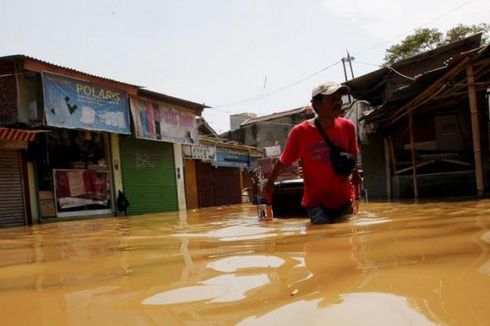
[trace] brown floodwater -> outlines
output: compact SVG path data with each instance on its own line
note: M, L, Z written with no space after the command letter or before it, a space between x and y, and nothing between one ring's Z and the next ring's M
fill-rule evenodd
M45 224L29 227L0 229L0 304L2 325L337 325L490 325L490 200L474 201L418 203L376 203L362 204L360 214L333 225L312 226L305 218L276 219L271 222L258 222L255 207L248 204L183 212Z

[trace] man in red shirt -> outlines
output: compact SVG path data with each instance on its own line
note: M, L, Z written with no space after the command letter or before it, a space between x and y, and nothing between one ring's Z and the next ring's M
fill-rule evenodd
M300 123L292 128L288 136L285 148L274 168L264 188L266 198L271 201L274 188L274 183L282 168L301 158L303 166L304 191L302 206L306 207L309 216L313 224L333 223L336 218L352 212L353 184L357 185L360 179L356 168L353 172L352 179L348 176L341 176L334 171L331 160L331 149L312 119ZM347 86L331 82L326 82L313 89L311 102L313 108L317 115L318 122L333 144L356 157L358 152L354 125L350 120L340 117L342 102L341 97L350 91Z

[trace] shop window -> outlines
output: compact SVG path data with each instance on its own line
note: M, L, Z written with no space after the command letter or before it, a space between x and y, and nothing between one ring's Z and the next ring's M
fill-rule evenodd
M107 163L108 159L108 137L104 133L75 130L53 128L51 132L39 138L37 142L31 149L34 153L37 174L38 190L44 194L52 193L56 214L58 216L81 215L89 213L101 213L110 212L111 207L110 182L111 178Z

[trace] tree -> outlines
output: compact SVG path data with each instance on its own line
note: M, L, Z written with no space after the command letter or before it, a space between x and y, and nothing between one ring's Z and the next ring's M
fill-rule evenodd
M460 24L448 30L445 35L436 28L429 29L429 28L416 29L414 33L408 36L398 44L392 46L386 50L384 61L385 64L391 65L396 62L433 49L442 45L450 43L464 38L470 35L482 32L482 44L486 44L490 29L490 25L483 23L478 25L472 25L468 26Z

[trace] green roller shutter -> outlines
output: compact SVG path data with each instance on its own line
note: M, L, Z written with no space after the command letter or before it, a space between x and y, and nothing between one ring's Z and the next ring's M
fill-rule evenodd
M129 215L178 210L178 203L175 173L175 166L173 150L173 145L170 143L136 139L122 136L120 139L121 161L124 192L130 203L128 211Z

